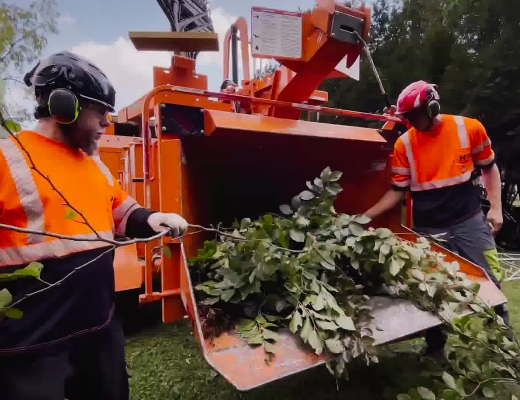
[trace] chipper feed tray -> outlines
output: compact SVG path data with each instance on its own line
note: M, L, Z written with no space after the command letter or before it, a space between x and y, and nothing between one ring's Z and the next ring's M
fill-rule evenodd
M196 220L207 224L228 223L236 218L248 217L253 218L264 212L276 212L278 206L299 193L307 180L315 176L326 166L344 173L340 183L344 190L336 199L335 210L349 214L361 213L384 193L388 186L390 172L387 159L391 149L376 130L372 129L287 120L251 115L237 115L214 111L206 111L206 136L183 141L190 198L184 199L191 202ZM187 265L187 252L192 257L203 242L195 236L185 242L186 248L182 248L181 297L207 362L239 390L245 391L325 363L325 358L314 354L298 337L287 330L280 333L276 353L270 363L266 364L263 346L254 349L234 331L224 333L212 341L203 337L201 322ZM371 297L374 320L372 329L377 345L399 341L442 323L435 315L418 309L411 302L384 296ZM443 252L449 261L457 261L470 280L480 283L480 296L491 305L503 304L507 299L481 268L434 244L436 250ZM400 210L396 209L374 223L380 226L387 226L406 240L415 240L418 236L400 224Z

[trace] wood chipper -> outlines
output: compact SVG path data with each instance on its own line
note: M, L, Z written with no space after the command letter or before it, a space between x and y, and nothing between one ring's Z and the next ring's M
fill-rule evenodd
M392 128L400 121L392 117L324 107L329 95L317 89L324 80L353 76L369 31L371 12L364 6L355 9L329 0L318 0L310 12L291 12L253 7L251 18L251 44L246 20L240 17L228 30L224 43L224 77L220 91L209 91L207 77L196 72L196 53L203 51L218 51L218 37L214 32L130 32L130 38L138 50L161 50L174 52L169 68L153 67L153 89L134 103L120 110L101 145L101 157L126 190L143 205L156 210L179 213L191 223L206 226L231 223L235 219L255 216L263 212L277 212L279 206L298 193L307 180L328 166L344 173L340 183L344 189L335 204L336 211L351 214L362 213L382 196L389 186ZM239 390L247 390L324 363L324 359L301 347L297 338L289 332L280 335L279 350L269 365L265 364L263 350L252 348L234 332L224 333L212 343L203 336L186 258L195 256L208 236L200 232L175 241L166 237L160 241L118 248L115 259L116 289L121 292L143 288L138 300L142 303L161 301L163 322L174 322L188 315L206 361ZM384 297L373 297L374 317L381 330L374 332L377 345L398 341L441 323L439 319L408 302ZM493 306L507 301L481 268L437 246L451 260L457 260L470 279L481 284L480 295ZM371 119L385 124L380 130L315 122L304 119L309 112ZM417 235L402 225L402 211L398 208L373 222L413 240ZM272 73L254 80L250 77L249 54L256 58L276 59L281 67ZM243 78L239 83L238 45L240 41ZM190 24L197 21L196 14L188 18ZM160 279L160 288L153 285L155 278ZM206 18L207 14L200 8L199 15ZM229 55L233 76L229 76ZM188 1L194 9L198 2Z

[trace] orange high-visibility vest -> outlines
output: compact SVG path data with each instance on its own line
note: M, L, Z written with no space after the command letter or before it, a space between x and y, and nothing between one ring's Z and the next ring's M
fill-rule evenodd
M474 165L485 167L494 161L495 155L491 147L491 142L482 124L477 120L460 116L442 115L442 123L431 132L418 132L413 128L399 137L394 146L394 151L392 159L392 184L400 188L409 188L413 192L417 192L443 188L467 182L471 179Z
M95 239L96 235L83 221L79 215L74 215L51 185L33 168L33 164L44 176L48 176L59 192L77 209L81 212L92 227L105 239L114 239L115 232L124 235L128 217L132 211L141 206L125 192L98 156L89 157L85 153L31 131L22 131L16 135L30 156L20 147L16 140L11 137L0 139L0 223L28 229L70 236L80 239ZM61 239L35 234L22 233L0 228L0 267L18 265L67 255L83 251L109 246L106 242Z

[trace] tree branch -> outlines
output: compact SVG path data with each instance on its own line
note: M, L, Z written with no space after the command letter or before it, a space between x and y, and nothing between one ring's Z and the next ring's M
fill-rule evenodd
M218 229L213 228L209 228L199 225L195 225L189 224L189 227L198 229L202 231L211 232L217 233L218 235L240 241L244 241L251 242L257 241L264 242L270 246L274 248L292 253L299 254L305 253L307 250L294 250L278 246L266 239L248 239L243 237L239 237L229 234Z
M97 238L75 236L63 235L44 231L28 229L0 223L0 228L14 231L22 233L32 234L39 235L61 239L74 241L91 242L104 242L116 246L124 246L133 244L138 243L147 242L158 239L164 236L169 232L166 230L155 235L147 238L140 238L123 241L120 241L104 238L99 235L96 231Z
M25 37L23 36L14 41L9 45L9 49L0 57L0 63L5 63L5 61L12 51L17 44L23 40L24 40Z

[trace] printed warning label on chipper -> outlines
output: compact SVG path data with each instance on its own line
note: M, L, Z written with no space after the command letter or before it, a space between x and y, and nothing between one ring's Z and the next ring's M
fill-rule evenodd
M252 56L293 58L298 59L302 57L302 13L277 10L257 7L252 7L252 39Z

